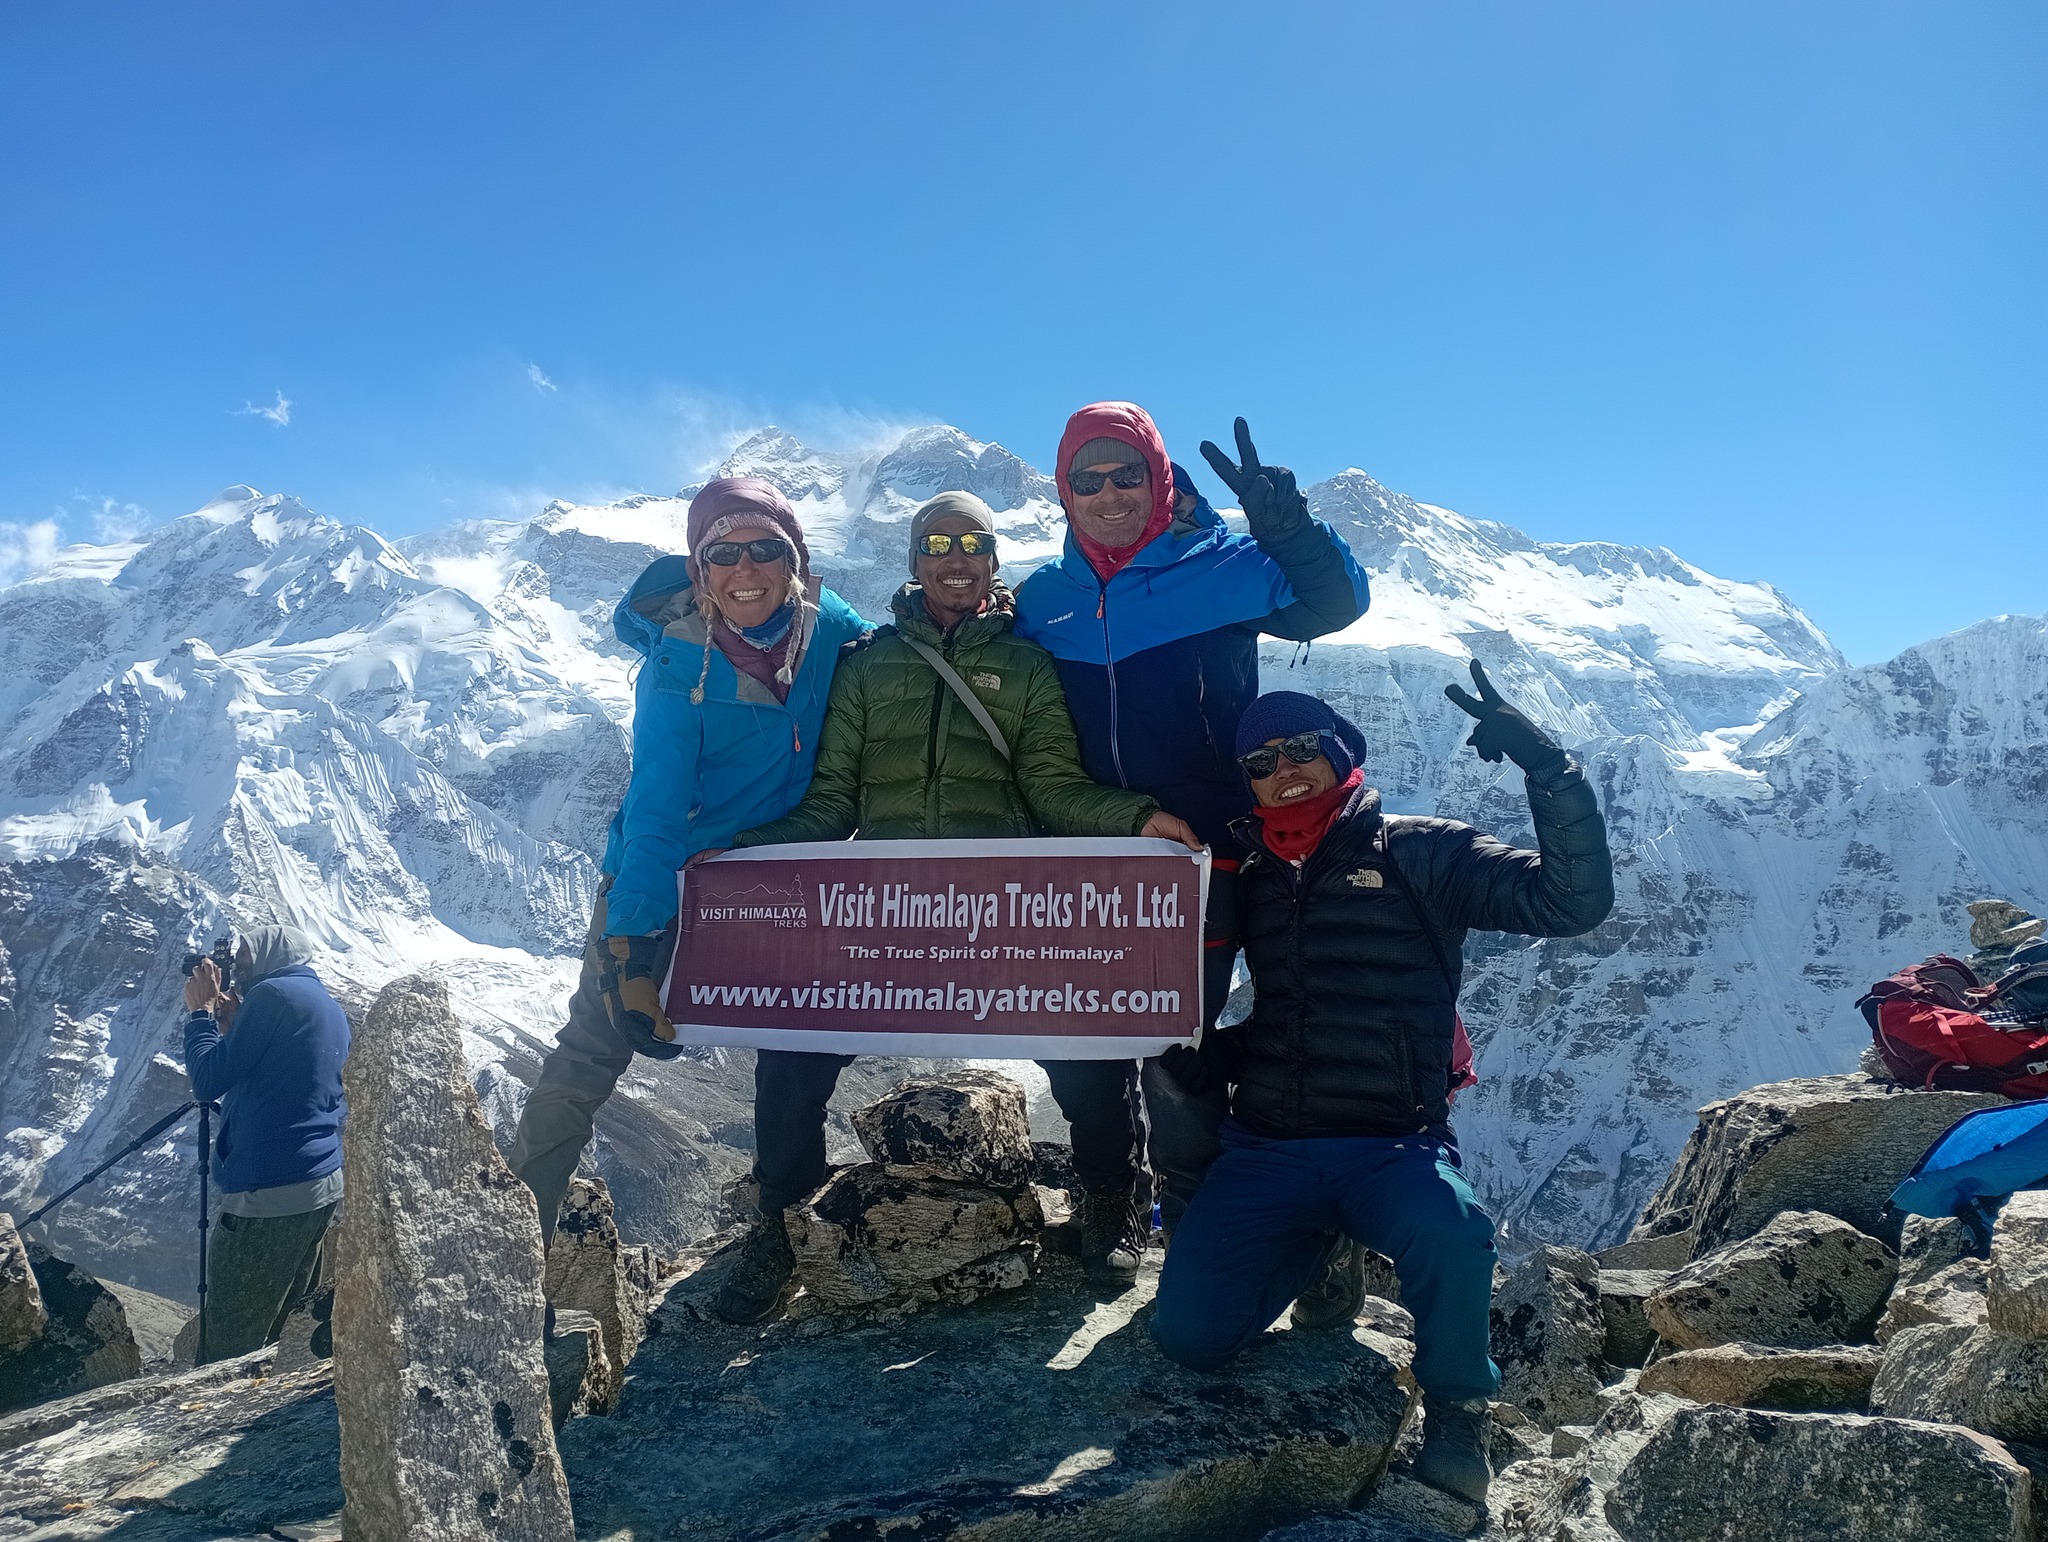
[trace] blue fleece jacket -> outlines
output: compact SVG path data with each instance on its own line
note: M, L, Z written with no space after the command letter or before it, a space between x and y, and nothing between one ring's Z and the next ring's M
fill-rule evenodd
M185 1063L195 1095L222 1103L223 1118L215 1140L215 1181L222 1192L235 1193L300 1183L328 1175L342 1165L341 1132L346 1110L340 1072L351 1042L348 1020L309 965L291 965L247 985L230 1031L223 1035L211 1013L193 1012L185 1026Z
M830 589L819 590L814 628L784 702L753 678L741 675L714 645L707 656L705 623L692 606L686 556L660 557L644 571L614 612L617 637L643 656L635 686L632 771L626 797L612 824L603 871L614 878L607 900L607 936L659 934L676 915L679 899L676 873L697 850L731 846L738 832L780 817L795 807L810 783L831 680L842 646L865 633L869 625ZM690 699L701 681L703 700Z
M1304 641L1342 629L1364 612L1369 601L1367 574L1328 524L1310 518L1282 537L1233 534L1204 499L1177 520L1104 584L1069 531L1063 557L1039 568L1017 589L1017 632L1053 653L1078 735L1084 768L1093 780L1148 793L1226 857L1241 851L1228 826L1251 807L1252 794L1234 755L1237 720L1258 693L1257 649L1260 633Z

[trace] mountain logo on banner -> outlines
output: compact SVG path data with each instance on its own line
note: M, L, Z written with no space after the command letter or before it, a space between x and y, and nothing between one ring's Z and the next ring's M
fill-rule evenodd
M799 874L799 882L787 888L766 884L717 896L715 900L700 900L694 910L695 923L771 923L780 927L808 927L811 923Z

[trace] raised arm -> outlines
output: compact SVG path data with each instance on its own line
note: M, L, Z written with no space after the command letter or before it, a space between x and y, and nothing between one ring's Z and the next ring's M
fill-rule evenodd
M277 994L258 985L234 1015L232 1031L222 1032L211 1009L197 1008L188 1015L184 1035L185 1065L196 1098L215 1101L245 1081L262 1061L281 1027Z
M1514 849L1488 835L1459 826L1435 836L1430 869L1434 896L1446 919L1464 926L1543 936L1576 936L1591 930L1610 914L1614 898L1611 857L1599 803L1580 766L1541 729L1499 695L1476 660L1470 666L1479 695L1475 698L1453 684L1445 693L1478 721L1468 742L1485 760L1511 759L1524 770L1539 850Z
M1340 630L1363 614L1369 605L1368 577L1346 544L1327 523L1312 518L1291 470L1261 463L1244 418L1234 421L1239 461L1234 463L1215 445L1204 440L1200 448L1214 470L1239 498L1252 539L1284 576L1295 598L1257 624L1260 631L1286 639L1305 642Z

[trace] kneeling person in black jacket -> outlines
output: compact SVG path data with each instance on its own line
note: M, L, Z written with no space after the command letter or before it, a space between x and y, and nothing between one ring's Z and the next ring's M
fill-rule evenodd
M1223 1147L1175 1234L1160 1283L1151 1333L1167 1356L1196 1369L1217 1369L1245 1347L1335 1268L1354 1317L1362 1291L1358 1246L1391 1256L1416 1323L1415 1375L1425 1395L1426 1428L1415 1476L1476 1500L1487 1492L1486 1411L1500 1378L1487 1353L1494 1228L1464 1177L1448 1114L1462 941L1471 927L1550 937L1584 934L1612 908L1612 872L1601 812L1580 767L1541 730L1498 696L1475 661L1476 699L1452 685L1446 693L1480 721L1468 742L1488 761L1509 757L1525 772L1539 851L1518 850L1466 825L1445 819L1384 815L1359 766L1367 748L1356 727L1313 696L1268 692L1244 713L1236 746L1258 804L1235 830L1250 851L1239 876L1239 932L1256 989L1252 1015L1243 1025L1207 1035L1202 1048L1169 1050L1169 1070L1194 1092L1230 1086Z

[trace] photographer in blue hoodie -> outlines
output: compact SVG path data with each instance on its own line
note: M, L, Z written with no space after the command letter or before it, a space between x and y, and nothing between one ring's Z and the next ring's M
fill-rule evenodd
M186 981L185 1063L195 1097L220 1101L223 1115L214 1149L214 1179L222 1193L218 1228L209 1259L205 1333L208 1359L232 1358L276 1341L290 1312L322 1283L325 1233L343 1193L341 1132L346 1110L340 1072L351 1042L348 1020L309 964L313 949L304 934L286 925L253 928L241 941L234 961L242 988L229 995L211 958L200 962Z

